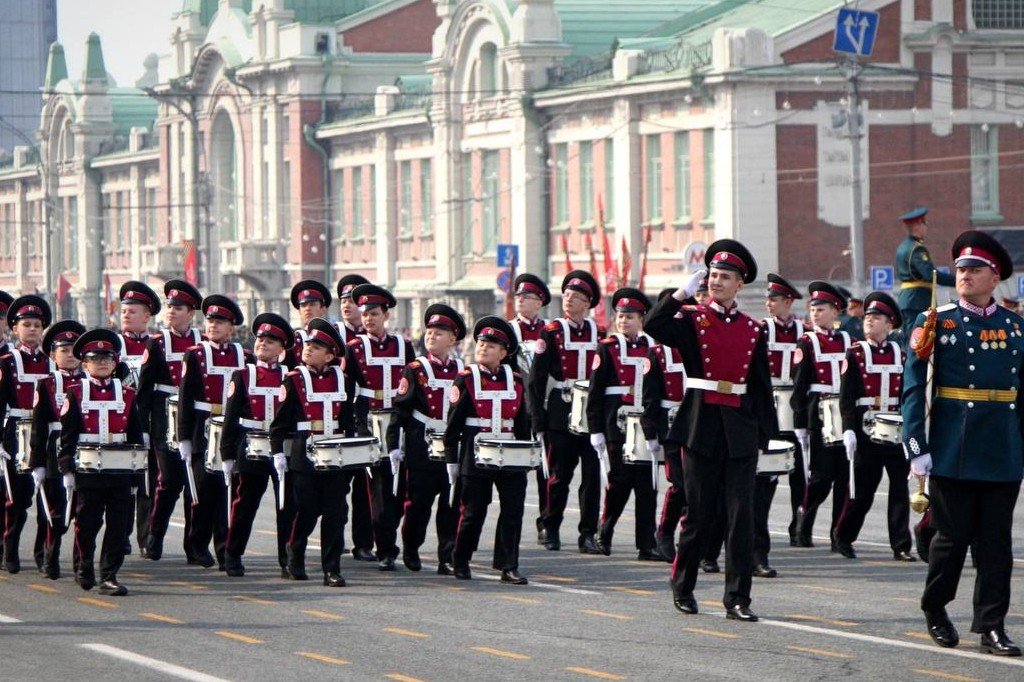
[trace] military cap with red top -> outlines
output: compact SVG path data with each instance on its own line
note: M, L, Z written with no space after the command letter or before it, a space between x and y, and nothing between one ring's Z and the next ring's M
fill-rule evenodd
M0 314L6 318L6 313L14 299L12 295L5 291L0 290Z
M834 286L828 282L820 281L813 281L809 284L808 289L810 298L809 305L827 304L831 304L838 310L842 310L846 308L847 303L841 292Z
M55 348L62 346L73 345L81 335L86 332L86 328L80 323L74 320L62 320L50 326L45 333L41 344L44 352L48 354Z
M280 315L266 311L256 316L252 323L251 329L254 337L259 338L264 337L276 339L282 343L285 349L290 349L294 346L295 338L294 331L290 324Z
M440 303L436 303L429 306L424 313L424 328L437 328L446 329L454 334L457 340L462 340L466 335L467 330L465 322L461 315L453 307Z
M1013 262L1005 247L989 234L978 230L969 230L960 234L954 242L951 251L955 267L987 266L992 268L1001 280L1005 280L1013 274Z
M541 300L544 306L548 305L551 301L551 295L549 289L542 279L531 273L522 273L515 278L513 289L514 295L532 294L538 296Z
M244 316L240 308L236 302L223 295L215 294L205 297L201 304L201 311L206 319L222 319L230 322L235 326L244 324Z
M121 341L117 334L110 329L98 328L84 332L76 341L73 350L73 356L80 360L92 357L103 356L113 357L116 361L121 349Z
M496 316L486 316L479 319L474 326L473 336L475 340L482 340L500 344L504 346L508 353L507 361L515 355L518 349L518 341L514 331L508 321Z
M167 306L174 306L179 305L186 306L194 310L199 308L203 299L201 293L192 285L186 281L179 279L173 279L164 284L164 291Z
M294 285L291 291L290 298L291 304L296 310L304 303L315 301L319 301L324 307L329 307L332 301L332 297L330 292L325 285L315 280L303 280Z
M315 318L308 323L306 328L307 334L306 343L315 343L324 346L336 356L342 355L344 347L344 342L335 326L327 320L323 318Z
M902 327L902 317L897 303L889 294L879 291L875 291L868 294L864 299L864 314L879 314L887 316L890 320L894 328Z
M768 283L766 291L766 297L781 296L791 299L802 299L801 293L785 279L776 273L768 273L767 277Z
M591 274L583 270L573 270L566 274L562 281L561 290L563 293L569 290L577 291L589 297L590 301L590 308L594 308L600 302L601 296L601 291L597 282Z
M344 299L351 298L353 289L358 285L371 283L366 277L358 274L349 274L342 277L337 284L337 293L339 299Z
M35 295L25 295L13 300L7 310L6 317L7 323L11 328L19 319L32 318L40 319L44 328L50 325L52 318L51 309L44 299Z
M925 220L928 210L926 207L918 207L908 211L898 217L908 228L916 222Z
M136 304L145 306L151 314L157 314L161 308L160 300L157 294L147 285L139 281L131 280L124 283L119 290L119 296L121 304Z
M353 300L360 309L364 311L376 307L382 307L385 311L394 308L397 304L395 297L388 291L382 287L368 283L359 285L351 291Z
M709 269L718 269L734 271L740 274L744 283L750 283L757 279L757 266L756 261L750 253L748 249L739 242L731 239L719 239L712 243L705 251L705 264Z
M646 314L651 308L651 302L642 292L635 288L629 287L624 287L617 290L613 295L612 299L613 307L616 312L634 312L642 314Z

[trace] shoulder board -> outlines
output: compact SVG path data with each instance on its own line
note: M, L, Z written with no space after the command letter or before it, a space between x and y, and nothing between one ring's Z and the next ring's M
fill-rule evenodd
M417 360L414 360L408 364L408 367L414 371L419 369L423 366L421 362Z
M355 348L361 347L361 341L357 338L352 338L347 341L346 345Z
M956 303L950 303L944 305L937 308L937 312L941 313L944 312L948 312L954 310L958 307Z
M459 376L469 376L473 373L472 372L469 368L464 368L464 369L460 371Z
M600 343L607 345L615 345L618 341L617 337L611 336L613 337L606 337L601 339Z
M561 327L560 323L554 320L544 325L544 330L553 332L558 331Z

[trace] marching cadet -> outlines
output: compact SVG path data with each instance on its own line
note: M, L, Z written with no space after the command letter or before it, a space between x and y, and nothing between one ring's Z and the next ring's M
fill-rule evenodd
M912 546L909 524L909 492L906 482L910 472L909 463L895 434L892 440L882 440L870 430L878 415L899 415L904 357L900 345L890 339L891 332L903 326L896 302L887 293L873 292L866 296L863 323L866 340L855 343L848 351L843 365L840 386L840 405L842 412L844 446L848 460L854 463L851 501L835 530L836 543L840 554L851 559L857 557L853 546L871 506L884 469L889 480L888 507L888 528L890 544L896 561L912 562L916 560L910 553Z
M598 458L586 434L576 434L568 430L571 407L571 393L574 382L587 379L600 341L605 332L587 313L601 301L601 291L595 279L587 271L573 270L564 277L561 286L563 316L546 324L536 345L536 352L527 382L533 429L541 443L546 442L549 465L548 504L544 519L545 530L544 545L549 550L560 550L560 530L568 500L570 485L577 466L581 468L581 481L578 494L580 511L578 546L580 553L601 554L595 536L598 529L601 476Z
M351 510L352 558L359 561L375 561L371 505L370 483L365 470L360 469L354 473L351 488ZM356 286L370 283L368 279L358 274L349 274L340 278L337 284L337 290L341 319L335 324L345 345L360 334L365 333L362 323L362 314L351 296Z
M900 216L908 235L900 244L895 253L895 276L900 285L898 301L901 315L904 322L903 335L904 344L908 341L911 327L918 315L929 306L932 296L932 286L933 274L938 285L950 287L955 285L955 276L937 270L924 243L928 231L927 208L915 208Z
M74 343L87 329L75 320L64 320L50 326L43 338L42 348L56 367L51 374L37 383L36 396L33 411L29 465L37 493L47 499L50 516L46 517L47 510L40 499L37 512L37 534L35 546L35 559L40 572L53 580L60 579L59 559L62 537L67 529L64 524L66 497L57 461L60 431L59 416L66 392L82 380L81 362L73 354Z
M461 508L453 555L455 578L471 580L470 560L477 547L494 489L498 491L500 510L496 527L492 567L501 571L501 582L523 586L529 582L519 571L519 547L524 512L527 478L526 470L485 469L476 465L473 447L478 436L525 441L530 439L530 420L525 406L526 394L522 375L512 369L510 361L518 352L518 343L510 324L496 316L485 316L476 322L473 336L476 342L474 356L475 361L458 375L449 398L451 404L444 441L449 483L454 486L458 475L461 485Z
M646 439L640 438L631 446L645 450L639 455L652 457L651 464L629 464L625 458L626 434L624 430L626 413L641 413L642 388L645 373L650 367L648 354L654 342L643 330L643 318L651 306L646 296L637 289L626 287L616 291L613 296L616 333L602 340L591 367L587 417L590 439L602 465L609 471L598 541L602 553L610 555L615 526L631 494L635 494L635 541L639 560L665 561L655 543L655 518L656 508L654 480L661 445L654 438L649 446Z
M0 289L0 358L10 352L10 347L8 343L8 337L10 330L6 318L7 312L14 299L10 294Z
M378 411L392 411L404 368L414 359L414 350L401 334L388 334L387 325L391 310L397 303L393 295L381 287L370 284L361 284L351 291L353 299L360 308L365 332L347 343L345 367L346 375L356 383L355 415L357 426L361 433L370 433L369 415ZM393 456L373 467L371 486L373 516L373 531L380 571L393 571L399 550L396 544L398 526L403 513L404 485L400 476L397 486L399 494L395 494L395 477L401 475L401 460ZM374 434L385 443L386 433Z
M424 338L427 354L417 358L405 368L394 403L398 417L391 422L387 435L389 453L399 450L399 431L405 432L404 460L407 474L407 493L402 531L402 556L404 565L411 571L419 571L422 567L419 550L425 539L434 499L438 500L435 524L438 542L438 573L451 576L454 572L452 555L458 514L449 501L448 481L444 463L431 458L432 437L440 437L445 431L450 405L451 387L464 366L455 353L456 344L466 336L466 325L460 314L448 305L438 303L427 307L423 318L425 331Z
M237 484L234 488L225 557L227 576L242 577L245 571L242 559L262 497L271 481L273 472L272 452L263 460L252 460L247 455L247 436L253 432L268 433L281 399L281 387L288 369L279 363L283 353L290 350L295 340L294 331L284 318L273 313L261 313L252 322L255 361L234 372L228 389L220 451L226 485L234 485L233 474L237 473ZM285 499L277 499L276 513L278 556L282 577L288 577L286 545L294 522L294 508L289 494L291 482L286 478ZM276 499L280 488L274 485L273 491Z
M659 342L681 350L687 372L687 390L680 413L672 425L668 439L685 448L684 477L688 507L687 518L673 566L671 581L675 608L687 614L697 613L699 607L693 594L705 538L718 511L721 497L725 498L727 525L727 554L724 601L727 618L753 622L759 618L749 609L752 568L753 494L758 452L765 449L777 430L764 329L753 319L736 309L736 296L743 286L756 280L757 266L749 251L737 241L725 239L710 244L704 256L709 272L699 271L671 296L666 297L650 312L645 330ZM683 308L683 301L692 296L703 276L708 275L710 301L703 305Z
M1010 602L1013 518L1024 466L1021 417L1024 406L1020 384L1024 351L1024 318L998 306L992 296L998 284L1012 275L1013 263L1005 248L989 234L973 230L962 233L952 245L958 301L916 317L905 369L902 414L904 418L903 443L916 477L930 476L932 524L936 532L929 549L928 572L921 603L930 636L939 646L952 647L959 643L959 636L944 607L955 598L966 554L971 544L977 566L971 632L980 633L981 648L991 654L1020 657L1021 649L1005 634L1004 621Z
M202 294L185 280L170 280L164 285L165 303L165 327L149 340L145 359L140 372L139 390L141 409L156 461L156 468L150 470L151 485L154 489L152 509L140 550L140 557L159 561L163 551L163 542L175 504L185 488L185 469L179 453L168 441L169 427L168 401L171 395L177 395L181 381L184 352L202 342L201 330L193 326L195 311L201 306ZM192 504L191 495L187 491L183 510L185 522L184 537L186 541L190 534ZM191 549L185 541L186 557L191 558Z
M291 356L285 359L285 363L288 367L293 368L302 362L302 347L307 335L306 327L312 319L327 318L331 302L331 292L321 283L314 280L303 280L294 285L290 294L290 300L293 307L299 312L300 324L295 330L296 339L291 351Z
M353 472L345 469L317 470L306 454L308 441L318 438L356 435L353 407L355 384L344 375L342 364L336 361L344 351L338 330L326 319L318 318L308 322L301 364L287 374L280 391L283 397L270 429L271 449L274 453L274 467L279 478L291 477L295 508L295 517L287 547L287 571L289 579L302 581L309 580L305 568L305 553L309 536L316 527L317 517L321 518L321 560L325 586L344 587L346 583L340 572L340 557L343 550L346 499ZM285 442L291 438L291 450L285 453Z
M0 442L0 460L5 460L4 467L5 482L2 488L4 499L2 556L4 569L12 574L20 571L19 547L21 535L33 497L33 480L28 469L17 467L14 459L21 455L27 464L30 453L19 453L17 430L21 421L28 426L35 396L36 384L50 375L53 370L51 361L40 345L45 329L51 323L51 310L42 298L28 294L13 301L6 314L7 324L13 330L16 342L8 354L0 358L0 424L4 425Z
M540 315L540 311L552 301L550 291L542 279L531 273L520 273L513 282L514 301L516 316L509 321L519 344L519 357L516 358L518 367L528 382L531 366L537 350L537 345L546 322ZM539 543L544 544L544 517L547 505L547 494L548 482L544 467L535 471L538 494L538 515L536 521Z
M838 401L841 367L851 343L850 335L833 327L836 317L846 304L844 298L833 285L820 281L809 284L809 309L813 330L807 332L799 339L794 357L794 384L791 402L795 432L802 452L809 453L809 477L797 526L797 546L813 548L812 529L819 507L832 492L832 518L830 528L832 551L838 551L834 531L848 500L849 469L840 434L830 434L829 438L841 438L830 444L825 441L823 411L830 403L821 404L826 400ZM842 426L835 422L833 430Z
M129 517L131 489L136 477L126 473L80 471L76 459L81 444L128 444L143 448L143 428L134 388L123 384L114 374L121 342L117 334L107 329L94 329L80 336L74 345L74 356L81 360L85 375L80 382L70 387L61 409L61 433L58 465L68 494L75 490L75 544L78 555L75 580L83 590L91 590L96 584L94 557L97 536L105 518L106 528L100 554L100 594L112 596L125 596L128 590L116 580L124 558L123 538Z
M179 407L177 434L181 459L190 465L195 479L197 499L193 501L191 533L187 540L192 551L188 564L197 564L206 568L213 567L215 560L208 548L212 537L218 566L225 570L225 548L227 537L226 489L221 471L210 471L206 466L210 420L223 414L231 377L235 371L254 361L251 354L239 344L230 342L236 327L244 323L244 316L235 301L221 295L208 295L200 305L204 316L206 340L186 351L183 359L182 378L179 388Z
M657 440L663 449L665 460L665 474L668 482L656 535L657 549L668 563L674 561L676 550L676 534L686 503L683 475L682 451L678 443L668 440L668 433L683 401L686 374L682 356L677 348L656 344L649 350L650 370L643 382L643 428L647 441ZM676 289L664 289L658 296L659 301L673 293Z

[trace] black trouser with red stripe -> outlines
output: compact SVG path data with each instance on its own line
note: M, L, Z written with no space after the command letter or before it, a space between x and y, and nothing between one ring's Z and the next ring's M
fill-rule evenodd
M276 482L276 474L271 474L272 464L267 461L248 464L249 469L241 472L233 477L234 490L232 500L231 515L226 546L225 566L229 568L241 567L241 560L251 535L253 525L264 494L270 485L275 499L276 533L279 565L283 569L287 564L287 545L295 518L291 476L285 476L285 504L282 510Z
M899 446L874 444L866 439L859 439L854 471L855 481L855 494L836 529L835 535L838 541L850 544L856 541L870 510L884 470L889 480L889 488L887 510L889 542L894 553L911 550L912 544L910 531L908 478L910 471L910 464Z
M552 431L547 433L548 443L549 474L547 496L547 510L544 515L544 523L549 536L558 534L564 518L564 512L568 502L570 485L577 466L582 470L578 496L581 517L578 528L580 535L594 535L598 529L601 496L599 462L587 435L576 435L566 431Z
M628 501L631 493L635 495L635 543L638 550L650 550L656 546L655 533L656 500L652 480L651 464L626 464L623 458L623 444L610 442L607 444L611 470L609 474L599 534L600 541L610 548L616 524Z
M404 521L402 527L403 553L416 553L425 541L434 499L438 502L435 517L435 528L438 540L437 547L438 559L440 563L451 563L458 520L457 511L449 505L449 484L446 470L443 464L437 463L424 468L407 469L407 481Z
M197 486L198 502L192 509L192 521L190 531L186 541L195 556L209 551L209 546L212 539L215 554L218 564L223 565L225 560L225 549L227 538L227 491L222 471L208 471L205 466L205 443L201 453L193 453L192 464Z
M34 551L37 566L52 569L58 567L63 534L67 533L67 527L63 525L67 501L62 477L46 478L40 493L40 498L37 502L37 533ZM47 521L41 498L45 494L50 508L52 525Z
M823 440L821 429L811 429L809 433L810 441L810 478L805 493L803 522L798 531L808 541L811 537L818 508L832 492L832 521L830 525L830 538L834 538L834 532L842 518L849 499L849 467L843 444L826 446Z
M28 510L31 506L34 487L31 475L27 473L18 473L9 459L6 463L6 471L11 485L13 497L7 499L4 510L5 524L3 536L3 552L4 562L11 565L19 562L19 548L22 531L27 520ZM0 482L0 486L6 485Z
M344 545L344 522L347 512L347 498L352 478L352 472L340 470L317 472L289 471L285 477L292 480L292 489L294 496L295 516L287 548L287 565L296 573L305 571L305 555L309 537L320 517L320 536L322 569L325 574L340 573L340 558Z
M780 435L780 439L793 443L795 447L795 467L788 477L790 493L791 518L788 531L791 538L795 538L797 531L797 525L799 518L799 511L802 506L806 491L807 483L804 470L804 457L809 455L804 453L798 441L792 433L785 433Z
M75 513L75 543L79 559L78 574L90 580L94 578L94 559L97 538L101 527L105 523L106 527L100 552L100 580L114 579L123 562L124 556L123 540L130 501L130 477L126 476L123 484L113 484L101 487L81 484L84 476L111 476L106 474L83 474L76 476L76 482L80 487L75 493L76 502Z
M373 517L371 499L370 483L365 470L360 469L353 475L351 485L351 533L353 550L358 549L372 550L374 545L373 526Z
M167 532L170 520L179 496L183 498L184 531L183 546L187 558L191 558L193 554L188 542L191 531L192 509L193 504L190 491L187 486L185 465L178 452L157 446L156 453L158 474L152 509L150 514L146 540L148 549L157 554L162 554L164 538Z
M458 528L454 542L453 561L456 568L468 568L472 556L478 547L480 537L494 489L498 490L500 509L495 534L492 567L498 570L518 570L519 549L525 503L527 480L527 471L500 471L481 475L462 476Z
M372 502L373 534L376 544L378 561L387 557L398 558L397 533L404 511L405 486L404 475L404 463L398 472L399 478L398 495L394 495L394 475L392 474L390 460L385 459L383 463L373 468L371 486Z
M686 506L686 500L683 475L683 455L680 445L672 443L663 443L665 454L665 473L669 484L665 493L657 533L659 538L671 538L674 544L676 530L678 529L683 510Z

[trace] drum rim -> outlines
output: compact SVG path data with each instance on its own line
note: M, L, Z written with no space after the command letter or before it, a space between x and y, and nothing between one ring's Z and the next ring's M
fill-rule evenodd
M308 444L311 447L316 448L321 446L321 444L329 444L336 445L340 443L350 443L354 445L358 440L361 444L372 445L374 441L379 440L374 436L368 437L355 437L351 438L335 437L319 439Z

